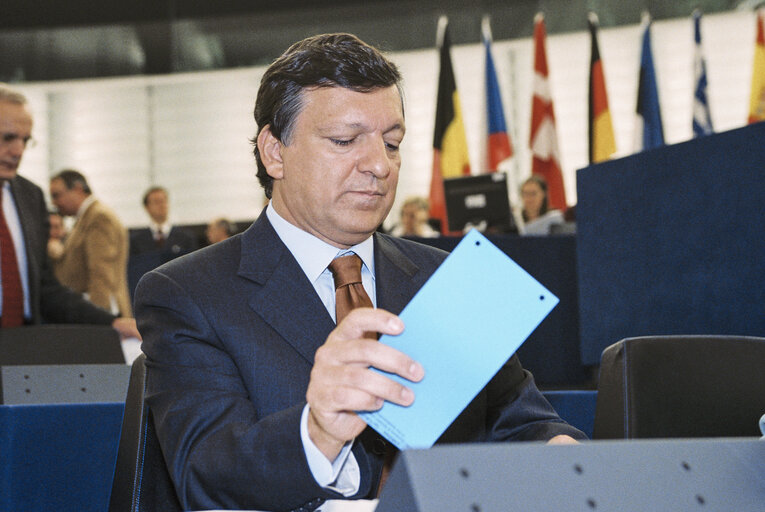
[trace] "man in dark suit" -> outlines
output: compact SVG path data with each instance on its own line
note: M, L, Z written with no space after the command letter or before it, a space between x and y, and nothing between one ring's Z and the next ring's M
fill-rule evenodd
M198 243L196 236L188 230L178 226L173 226L169 221L169 197L166 189L159 186L153 186L146 191L143 197L143 205L151 220L149 226L143 229L133 230L130 240L130 255L136 255L150 253L160 253L164 262L197 249Z
M16 256L15 261L21 283L22 293L16 300L22 302L23 315L22 324L57 323L79 323L112 325L124 337L139 337L133 318L119 318L87 301L80 295L61 285L54 277L47 253L49 233L48 212L42 191L38 186L16 174L25 150L30 143L33 120L26 106L27 100L22 94L0 83L0 184L2 188L3 217L11 236ZM13 309L13 304L2 304L2 316ZM4 327L8 318L3 318Z
M427 370L403 353L364 336L365 332L398 335L405 327L397 315L447 255L442 251L375 232L393 204L400 165L399 148L405 130L399 70L379 52L349 34L329 34L297 42L265 71L256 102L255 116L258 127L255 151L259 178L271 202L247 232L173 261L143 277L136 294L136 312L147 356L147 400L155 421L158 437L182 506L190 509L235 508L270 510L312 510L328 499L375 497L388 450L383 439L353 411L379 409L386 400L406 407L414 401L412 390L370 369L392 372L410 381L419 381ZM538 391L530 375L513 356L447 430L438 442L533 440L571 442L585 435L562 421ZM362 286L376 308L357 308L336 324L334 279L327 265L349 252L360 256Z

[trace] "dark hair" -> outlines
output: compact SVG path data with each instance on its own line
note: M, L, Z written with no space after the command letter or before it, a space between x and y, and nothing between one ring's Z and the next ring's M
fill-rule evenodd
M523 182L521 186L521 190L527 183L534 183L538 185L541 189L543 193L543 199L539 214L541 216L548 212L548 186L546 180L541 175L533 174ZM522 210L522 215L524 222L528 221L526 210Z
M158 186L152 186L144 193L143 198L143 205L147 207L149 197L152 193L162 191L160 192L164 192L165 196L169 196L168 192L167 191L164 187Z
M63 169L51 178L51 182L56 179L61 179L69 190L73 189L75 185L79 184L83 191L87 195L91 195L92 192L85 177L78 171L71 169Z
M378 50L350 34L338 33L319 35L307 38L294 44L269 66L262 78L254 109L254 117L258 128L256 136L252 139L258 169L257 176L265 191L266 197L271 198L273 182L262 162L257 145L257 137L268 124L273 135L284 144L288 144L295 121L303 106L302 93L306 88L341 87L360 92L366 92L395 85L400 89L401 77L397 67Z
M223 230L229 237L235 234L237 228L236 224L225 218L219 218L212 221L212 224Z

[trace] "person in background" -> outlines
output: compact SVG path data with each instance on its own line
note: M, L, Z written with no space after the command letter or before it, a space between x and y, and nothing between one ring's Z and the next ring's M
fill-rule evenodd
M24 95L0 82L0 182L2 203L0 219L0 242L13 250L4 251L0 264L2 279L0 286L0 327L4 328L45 323L64 323L110 325L118 331L122 338L140 338L134 319L115 315L86 301L83 297L64 286L55 278L47 252L49 234L49 217L43 193L39 186L17 174L24 152L33 145L32 133L33 121Z
M206 236L209 244L214 244L230 238L236 231L236 225L232 222L225 218L217 218L209 223L206 229Z
M431 238L438 237L440 234L432 228L428 222L429 214L429 204L426 199L418 196L413 196L406 199L401 208L400 217L400 221L390 232L391 236L404 237L402 236Z
M522 234L531 235L545 235L550 234L551 225L562 224L564 220L562 213L556 209L550 210L548 204L548 187L544 178L538 175L532 175L525 180L521 186L521 197L523 206L522 213L522 219L524 223Z
M121 316L130 316L132 311L127 283L128 237L126 230L114 212L93 196L86 178L76 170L64 169L50 179L50 196L53 203L62 215L75 217L76 221L64 245L63 255L54 264L55 274L62 284L81 294L94 304Z
M50 227L49 231L48 254L52 261L57 261L63 254L64 242L67 236L67 232L63 217L59 212L51 211L49 214L49 221Z
M150 219L149 227L132 231L130 239L130 254L134 255L159 252L163 254L162 262L167 261L173 258L193 251L198 248L198 242L196 236L190 231L181 227L172 225L169 219L169 195L165 187L155 186L148 189L143 196L143 205Z
M354 411L379 409L385 401L408 407L416 397L410 388L377 372L375 368L409 381L420 381L427 370L402 352L376 341L376 333L397 335L406 327L397 315L448 255L441 250L375 231L393 206L401 161L399 147L406 131L398 68L378 51L350 34L324 34L295 43L264 72L255 105L257 177L271 200L258 219L243 233L170 262L144 276L137 287L135 302L147 368L146 402L154 418L158 438L182 509L316 510L326 499L374 498L395 450ZM560 419L514 355L440 438L439 442L544 440L562 444L587 437ZM370 307L347 308L346 295L353 295ZM355 279L345 283L340 265L350 265Z

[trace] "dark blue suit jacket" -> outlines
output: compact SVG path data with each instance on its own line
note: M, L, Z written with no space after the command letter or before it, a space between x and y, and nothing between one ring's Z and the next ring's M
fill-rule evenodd
M335 324L299 266L263 214L245 233L175 260L144 276L136 292L135 310L147 360L147 400L154 415L158 436L182 505L194 509L229 508L274 510L313 509L326 499L341 497L318 486L310 473L300 439L299 425L315 351L322 345ZM562 421L540 394L531 377L513 357L439 440L449 442L548 439L562 432L582 439L585 435ZM375 259L378 306L398 314L446 256L444 252L412 242L375 233ZM383 463L374 431L368 429L352 447L361 469L361 486L357 498L372 497Z
M193 232L187 229L172 225L169 234L161 247L158 247L151 229L147 227L139 229L131 230L130 243L130 255L138 255L146 253L162 253L163 263L182 255L193 251L197 249L199 244Z

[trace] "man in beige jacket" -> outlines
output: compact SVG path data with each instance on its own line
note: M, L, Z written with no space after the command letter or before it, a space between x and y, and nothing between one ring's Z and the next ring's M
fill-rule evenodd
M127 283L128 233L115 213L105 205L93 197L86 179L79 171L68 169L57 173L50 181L50 199L62 215L75 216L76 222L64 245L63 255L53 262L55 274L61 283L82 294L94 304L121 316L131 316L131 307Z

